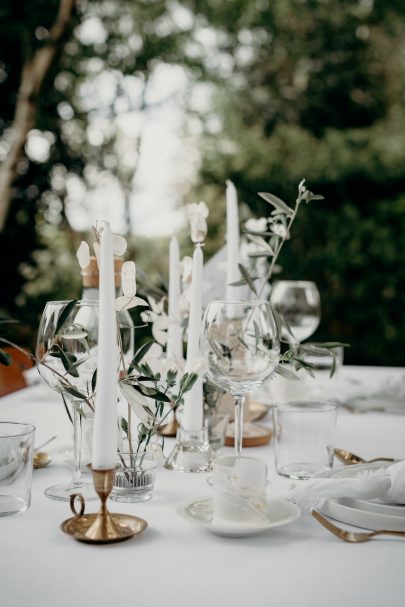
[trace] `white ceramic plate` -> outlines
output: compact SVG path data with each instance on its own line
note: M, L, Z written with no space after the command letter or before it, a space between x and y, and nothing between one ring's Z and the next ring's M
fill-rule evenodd
M348 524L368 529L374 530L381 529L405 531L405 506L396 504L387 504L377 500L365 500L349 498L330 499L320 511L325 515L338 521ZM328 470L316 475L317 478L352 478L367 471L388 468L387 464L379 463L375 463L346 466Z
M187 521L205 528L210 532L217 535L228 537L244 537L258 535L268 531L273 528L288 524L295 520L300 516L301 512L297 505L281 498L273 499L269 501L266 519L262 522L247 524L237 524L232 522L213 524L213 507L211 498L202 498L191 501L177 509L177 513Z

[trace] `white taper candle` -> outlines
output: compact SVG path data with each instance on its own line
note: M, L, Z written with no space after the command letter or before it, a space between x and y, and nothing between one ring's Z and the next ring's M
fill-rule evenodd
M93 438L92 463L93 469L110 469L115 467L117 456L117 366L118 358L117 331L115 305L114 263L112 234L108 222L104 222L103 227L100 231L99 305L99 325L98 348L97 382Z
M175 236L171 239L169 251L169 295L168 306L169 322L167 344L167 355L168 359L173 359L177 362L183 358L183 349L180 306L180 298L181 292L180 283L181 279L180 274L180 254L178 241Z
M241 299L241 287L231 287L229 283L237 282L240 278L240 272L238 267L239 259L239 219L237 193L235 186L230 180L227 180L226 195L226 214L227 228L226 232L227 244L227 264L226 287L226 300L228 301Z
M201 246L197 245L194 252L193 259L190 312L189 319L187 353L187 363L186 368L191 371L198 363L200 356L200 345L199 345L202 320L202 283L203 261L203 254ZM182 424L184 430L191 431L198 431L202 429L203 425L203 402L202 379L201 376L194 385L191 391L185 394L184 410Z

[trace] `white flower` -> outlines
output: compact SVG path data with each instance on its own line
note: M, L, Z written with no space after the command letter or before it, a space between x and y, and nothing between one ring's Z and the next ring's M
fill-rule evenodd
M127 242L125 238L117 234L113 234L113 252L115 256L122 257L125 252L127 248Z
M143 322L152 322L152 334L155 340L161 345L165 345L167 341L167 331L169 324L169 319L167 315L164 311L165 296L158 302L152 297L148 297L148 301L151 309L141 313L141 318Z
M199 243L203 242L207 233L207 225L206 218L208 217L209 211L207 206L203 201L198 203L192 203L187 205L186 208L191 230L191 240L195 243Z
M288 239L289 238L289 234L286 228L283 224L279 223L278 223L271 225L271 230L275 235L279 236L284 239Z
M252 218L248 219L245 223L245 229L249 231L261 232L265 232L267 229L267 220L264 216L260 218Z
M88 267L90 263L90 253L89 246L86 241L82 241L76 253L77 258L81 269L84 269Z
M148 306L147 302L141 298L136 297L136 267L134 261L128 261L123 263L121 274L121 278L123 295L116 299L116 310L119 311L139 306Z

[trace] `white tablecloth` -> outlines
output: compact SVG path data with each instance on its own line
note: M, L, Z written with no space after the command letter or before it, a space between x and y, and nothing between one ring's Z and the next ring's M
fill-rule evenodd
M99 547L78 543L60 531L59 524L71 515L68 504L47 499L43 493L45 487L69 478L69 471L64 463L53 463L50 467L34 472L31 508L23 514L0 518L0 607L71 607L75 605L90 607L113 605L197 607L204 606L299 607L398 606L404 602L405 539L376 539L365 544L351 545L338 540L307 514L293 523L258 537L235 539L217 537L184 521L176 513L177 506L190 498L207 496L210 490L206 482L207 475L186 475L159 469L153 499L146 503L129 505L111 503L111 510L139 515L148 521L150 527L140 538L120 544ZM376 413L358 415L339 409L336 444L367 457L382 455L405 459L405 416ZM33 422L37 426L36 443L40 443L56 433L61 441L65 442L70 430L63 406L51 391L39 385L0 399L0 420ZM249 454L264 459L270 468L270 492L274 495L282 494L290 484L288 480L277 477L274 471L273 448L269 446L249 450ZM361 367L344 367L343 375L379 384L388 376L405 370ZM95 502L88 505L92 511Z

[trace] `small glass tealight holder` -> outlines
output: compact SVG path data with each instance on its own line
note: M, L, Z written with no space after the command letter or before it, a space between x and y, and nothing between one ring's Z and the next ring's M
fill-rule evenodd
M152 453L119 452L119 458L117 470L116 469L112 490L110 496L112 500L120 502L139 502L151 499L155 483L156 473L159 464L159 460Z
M167 459L165 464L165 468L177 470L181 472L203 472L210 471L215 458L215 454L209 442L208 429L205 425L201 430L195 431L186 430L180 427L177 432L175 447Z

